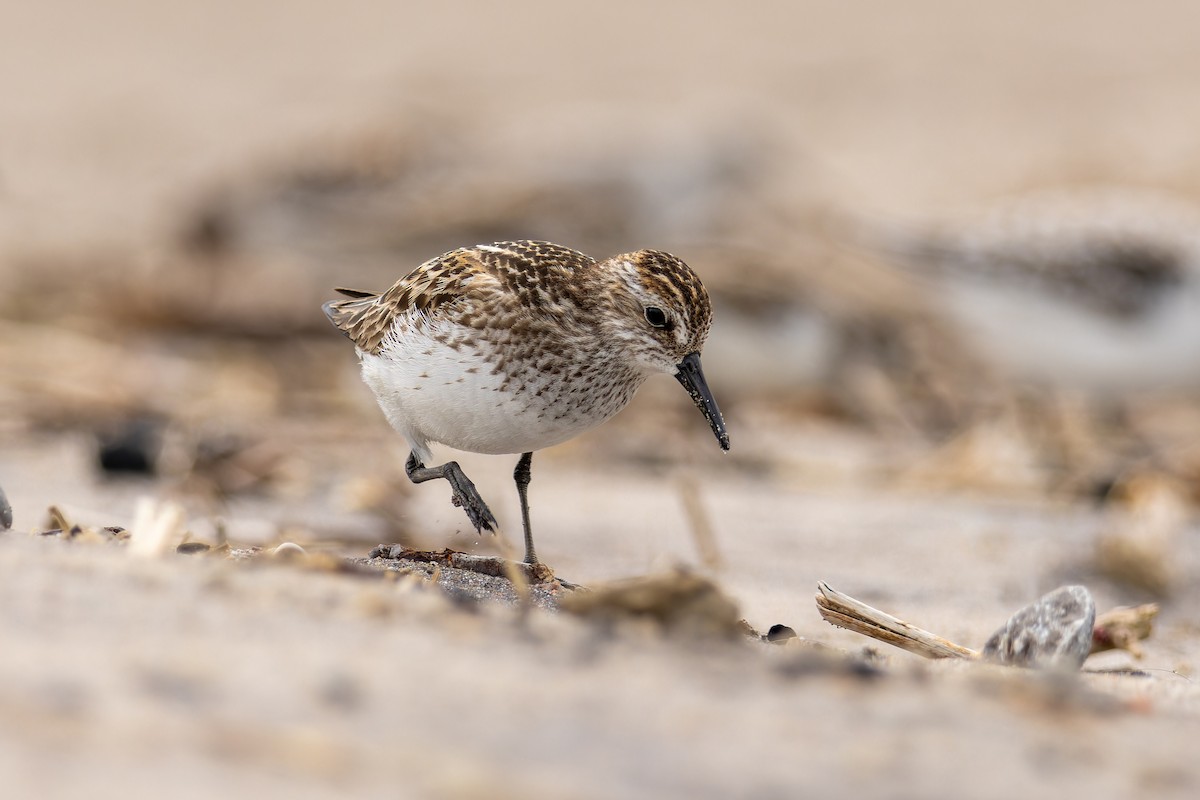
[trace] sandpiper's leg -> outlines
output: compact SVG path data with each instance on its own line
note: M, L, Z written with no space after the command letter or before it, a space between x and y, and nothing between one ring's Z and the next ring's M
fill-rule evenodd
M538 563L534 547L531 530L528 502L528 486L531 480L531 468L532 452L527 452L522 455L515 468L513 475L519 495L524 534L525 548L524 562L532 566Z
M452 488L454 504L463 508L472 524L478 532L484 529L495 532L498 525L492 513L477 491L473 483L466 476L457 462L451 461L436 467L426 467L421 463L413 451L406 462L406 472L413 484L435 479L446 479Z

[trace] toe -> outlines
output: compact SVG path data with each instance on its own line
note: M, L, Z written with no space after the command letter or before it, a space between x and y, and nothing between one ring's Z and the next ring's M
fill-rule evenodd
M487 530L494 533L497 527L497 523L494 517L490 511L486 506L483 506L470 515L477 531Z

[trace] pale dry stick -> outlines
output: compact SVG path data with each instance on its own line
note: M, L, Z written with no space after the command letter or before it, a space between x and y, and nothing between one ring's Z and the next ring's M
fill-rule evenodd
M71 530L72 524L64 512L56 505L50 505L47 510L47 514L49 521L49 529L57 529L65 533Z
M508 579L514 590L518 599L518 613L520 622L524 623L532 606L530 584L532 576L522 568L524 564L519 565L515 560L513 549L508 539L501 530L497 530L496 535L497 544L501 554L504 577ZM537 564L531 564L528 565L530 573Z
M186 537L184 508L176 503L143 497L137 503L134 520L130 529L131 534L128 552L135 557L153 558L160 557L174 550Z
M979 659L979 652L962 646L896 618L833 589L823 582L819 582L815 599L822 618L829 623L884 642L926 658L934 659L951 658Z
M701 560L705 567L714 572L719 571L723 564L723 559L710 518L700 499L699 491L695 477L687 473L679 476L677 484L681 503L689 525L689 529Z

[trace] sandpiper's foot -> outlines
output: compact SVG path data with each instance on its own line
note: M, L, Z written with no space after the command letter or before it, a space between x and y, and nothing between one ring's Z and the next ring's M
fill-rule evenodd
M447 479L453 489L452 501L453 505L463 508L476 531L487 530L494 533L498 527L498 523L489 508L481 497L473 484L458 467L457 462L451 462L446 466L454 466L454 471L447 470Z
M485 529L491 532L496 532L498 524L494 516L479 494L474 484L465 474L457 462L451 461L437 467L425 467L417 458L415 453L411 453L406 463L406 472L413 484L435 479L445 479L452 487L452 504L464 509L473 527L479 532Z

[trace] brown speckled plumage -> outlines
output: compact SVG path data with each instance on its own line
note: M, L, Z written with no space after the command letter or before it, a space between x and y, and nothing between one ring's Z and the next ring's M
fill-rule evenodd
M711 307L704 286L686 264L671 254L649 250L616 256L599 263L583 253L547 242L517 241L454 250L423 263L381 294L345 289L336 290L352 299L328 302L323 308L330 321L363 351L377 354L396 319L408 317L418 326L439 313L461 325L480 331L516 325L518 335L531 325L531 319L573 321L567 314L592 314L604 305L608 264L626 261L640 269L645 288L674 299L681 308L693 309L698 350L711 324ZM610 303L629 302L631 297L610 297Z

